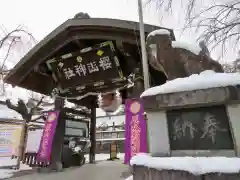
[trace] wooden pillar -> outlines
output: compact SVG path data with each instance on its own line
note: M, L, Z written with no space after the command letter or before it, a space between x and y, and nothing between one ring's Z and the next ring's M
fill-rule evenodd
M50 169L52 170L61 171L62 169L62 150L64 138L65 130L65 120L62 115L61 111L64 106L64 99L60 98L56 98L55 101L55 109L56 111L60 111L59 117L57 125L55 132L52 148L51 158Z
M140 67L136 67L134 71L134 72L136 75L136 76L134 80L134 85L130 91L128 91L129 95L128 93L128 97L133 98L140 98L140 96L144 90L144 82L141 69Z
M95 103L94 103L91 109L91 115L90 130L90 137L91 145L89 155L89 162L91 163L95 163L96 146L96 110Z

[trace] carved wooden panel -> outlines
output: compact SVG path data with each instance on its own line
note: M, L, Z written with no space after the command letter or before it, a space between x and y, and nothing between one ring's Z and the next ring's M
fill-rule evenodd
M98 44L92 47L86 48L74 53L69 53L59 57L56 57L52 59L47 61L48 68L52 71L53 75L53 79L60 85L62 89L71 88L75 88L78 86L83 86L91 84L94 88L102 85L105 81L109 81L116 80L120 81L124 79L120 66L118 58L115 54L115 48L111 41Z

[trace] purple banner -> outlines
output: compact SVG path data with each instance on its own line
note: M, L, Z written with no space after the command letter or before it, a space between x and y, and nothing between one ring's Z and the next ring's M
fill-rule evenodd
M46 162L50 162L52 146L54 136L56 127L57 126L57 122L59 114L59 111L50 111L52 112L48 112L48 114L47 118L45 122L45 125L41 139L41 140L37 156L37 161Z
M125 105L126 120L125 123L125 154L124 163L127 164L130 162L131 157L132 157L138 153L143 152L141 153L146 153L147 151L147 129L146 122L144 119L144 111L143 106L141 100L135 99L127 99Z

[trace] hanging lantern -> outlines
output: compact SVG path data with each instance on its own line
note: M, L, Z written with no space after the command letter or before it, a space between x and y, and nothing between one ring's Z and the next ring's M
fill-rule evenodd
M104 94L99 95L98 104L99 104L99 108L106 112L107 113L112 113L118 110L119 106L120 107L122 103L122 98L119 92L117 90L116 92Z

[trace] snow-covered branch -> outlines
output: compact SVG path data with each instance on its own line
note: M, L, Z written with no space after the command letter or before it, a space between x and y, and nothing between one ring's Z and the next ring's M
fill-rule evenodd
M21 48L25 48L30 41L31 43L30 47L27 47L26 51L33 47L32 46L36 44L37 41L36 40L31 33L28 32L24 27L19 25L17 28L9 32L7 30L0 26L0 53L2 57L1 64L0 73L2 73L2 71L8 71L9 69L8 61L15 61L14 63L19 60L20 60L21 56L23 56L26 52L23 52L24 54L20 55L19 59L11 59L11 57L10 56L14 53L19 53L21 52L17 52L16 47L17 49L20 45Z
M211 49L218 47L220 47L223 53L224 53L227 48L238 50L240 43L240 31L239 33L240 25L240 0L233 0L215 1L211 0L205 1L190 0L184 1L160 0L148 0L148 4L155 5L162 15L164 11L168 13L174 11L179 11L180 8L187 13L183 14L185 21L183 31L184 32L187 30L192 29L196 30L196 32L200 33L198 40L203 40L209 45ZM178 9L173 9L173 7L177 7Z

